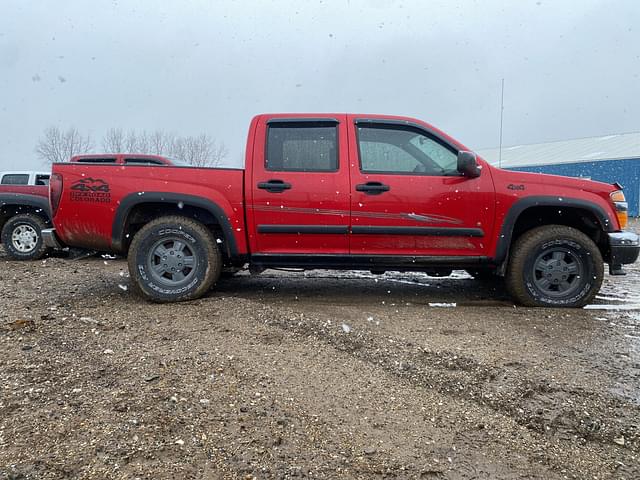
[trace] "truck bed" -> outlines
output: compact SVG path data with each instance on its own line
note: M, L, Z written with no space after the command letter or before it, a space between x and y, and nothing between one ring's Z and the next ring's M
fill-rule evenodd
M62 174L65 183L57 215L74 220L60 223L58 231L68 245L107 251L124 251L129 238L118 238L118 232L122 232L127 222L144 222L144 214L135 211L135 204L144 199L147 205L151 202L159 212L164 214L177 213L198 207L206 199L219 208L234 232L237 248L246 251L243 193L244 170L240 169L217 168L137 166L59 163L54 165L54 173ZM172 193L177 190L190 193L184 195Z

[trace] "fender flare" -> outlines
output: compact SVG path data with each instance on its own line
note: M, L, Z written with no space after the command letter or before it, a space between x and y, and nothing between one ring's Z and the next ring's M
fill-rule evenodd
M51 217L49 199L41 196L28 194L16 193L0 193L0 208L7 206L17 206L15 207L27 206L41 209L46 216L47 221L51 224Z
M115 215L112 225L112 248L116 251L124 251L124 229L125 223L131 211L135 206L148 203L163 203L175 205L181 203L185 205L204 209L210 213L216 218L224 233L227 247L231 257L237 256L237 246L233 231L228 217L224 211L220 206L208 199L203 197L165 192L149 192L145 191L143 195L136 192L128 195L121 200Z
M555 196L534 196L523 198L515 202L510 208L503 222L500 232L500 236L497 243L495 256L493 260L493 264L500 265L507 260L515 224L522 213L529 208L543 206L541 207L577 208L588 211L595 216L604 232L611 232L615 230L611 227L614 223L606 211L598 205L588 201L564 197L560 200Z

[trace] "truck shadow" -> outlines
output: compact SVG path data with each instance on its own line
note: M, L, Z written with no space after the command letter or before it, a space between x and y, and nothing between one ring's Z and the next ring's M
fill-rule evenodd
M487 283L475 280L463 274L449 277L431 277L424 274L408 273L389 273L382 275L351 271L343 272L314 271L294 273L269 270L260 275L252 275L241 273L231 278L221 279L215 286L210 295L223 295L236 296L256 300L282 302L310 301L321 304L381 304L406 303L417 304L440 303L463 305L490 305L511 307L513 305L501 281Z

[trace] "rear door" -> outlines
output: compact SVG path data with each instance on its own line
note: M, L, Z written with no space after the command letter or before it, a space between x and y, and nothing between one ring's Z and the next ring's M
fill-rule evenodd
M333 115L316 118L272 118L264 117L257 122L254 146L250 199L248 206L248 222L255 254L348 254L349 248L350 195L349 166L347 148L339 148L347 145L346 117Z
M351 253L371 255L460 256L483 256L487 254L491 242L484 237L492 231L494 211L494 197L493 184L488 170L483 171L478 178L462 177L456 170L458 149L426 126L393 120L354 118L350 116L350 149L352 153L352 224Z

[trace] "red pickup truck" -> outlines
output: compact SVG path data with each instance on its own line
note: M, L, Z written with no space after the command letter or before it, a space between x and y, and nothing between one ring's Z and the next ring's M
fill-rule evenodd
M143 295L155 301L187 300L203 295L219 278L222 267L239 267L248 263L252 271L278 267L369 270L376 273L387 271L421 271L442 276L454 269L465 269L480 277L503 275L509 290L518 303L533 306L581 306L594 299L603 279L603 261L608 263L612 274L622 274L622 265L636 261L640 248L638 235L623 230L627 222L626 202L620 186L563 177L506 171L491 166L455 140L427 123L406 117L344 114L261 114L250 123L244 169L169 167L122 165L55 164L49 188L55 228L44 232L48 245L67 245L127 254L132 281Z

